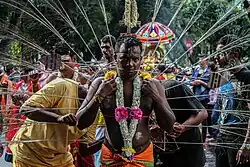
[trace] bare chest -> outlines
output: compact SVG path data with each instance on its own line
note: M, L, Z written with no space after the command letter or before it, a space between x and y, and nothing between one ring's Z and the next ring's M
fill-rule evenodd
M103 103L101 107L102 111L109 115L113 115L115 108L117 108L116 101L116 96L114 95L110 96L107 96L103 101ZM144 115L148 116L152 111L153 105L153 101L151 97L145 96L142 95L140 99L140 109L144 112L143 116ZM124 93L124 103L125 107L126 107L130 108L132 104L132 97L133 99L132 93L126 92L128 93Z

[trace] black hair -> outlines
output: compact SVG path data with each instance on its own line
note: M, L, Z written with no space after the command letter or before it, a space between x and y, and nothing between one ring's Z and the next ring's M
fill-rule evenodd
M59 56L67 55L71 57L71 58L75 58L76 53L75 52L75 45L71 43L70 45L69 43L70 47L66 44L65 43L62 43L58 44L55 48L55 53L61 55Z
M142 51L142 45L141 41L137 38L133 36L127 35L123 35L125 36L120 36L117 41L115 47L115 51L119 51L120 48L122 44L126 44L125 45L126 48L130 48L135 46L139 46L141 51Z
M23 67L23 69L21 71L22 75L28 75L29 72L33 71L33 69L28 67Z
M165 72L166 68L166 66L162 64L161 64L157 66L157 68L161 73Z
M105 35L101 40L102 43L110 43L112 47L113 46L114 47L116 43L116 40L114 36L110 35Z
M8 74L10 74L12 69L14 69L14 65L12 64L7 64L5 67L5 72Z
M226 51L229 52L238 52L240 56L242 49L243 45L241 46L233 47L237 44L243 42L239 40L237 43L233 43L239 38L235 35L226 35L221 38L220 39L217 43L218 44L224 45L223 49L232 48Z

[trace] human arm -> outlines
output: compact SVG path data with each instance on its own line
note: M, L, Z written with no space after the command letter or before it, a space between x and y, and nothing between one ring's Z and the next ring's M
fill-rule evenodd
M249 149L250 141L250 118L248 121L248 126L245 138L243 143L241 147L238 151L236 158L238 164L241 163L243 163L250 162L250 147ZM244 84L245 86L240 89L243 89L245 88L247 90L249 89L250 81L250 71L245 68L243 68L241 69L235 73L234 74L239 81L244 82ZM248 90L244 99L248 99L250 98L250 94ZM250 103L247 104L248 108L249 110L250 108Z
M191 86L199 86L200 85L208 88L208 84L205 82L201 80L196 80L192 82L191 81Z
M250 160L250 117L248 121L248 126L246 135L243 143L240 149L239 149L237 154L236 157L237 164L246 163L248 163ZM248 108L250 108L250 103L248 103Z
M183 112L185 111L189 116L183 123L179 123L177 121L174 125L174 137L178 137L179 136L183 133L189 130L195 126L200 124L201 123L206 119L208 115L207 112L204 107L200 102L194 95L192 91L189 89L187 85L183 84L180 85L178 82L173 83L169 86L172 87L172 90L169 90L165 93L167 93L167 97L173 97L173 100L169 102L172 103L170 102L177 103L178 103L177 100L185 105L185 109ZM180 109L175 105L176 109ZM181 105L180 108L182 108Z
M103 100L105 97L114 92L115 88L115 81L114 79L106 81L103 81L103 78L97 78L97 79L93 81L93 82L90 86L88 93L83 103L79 109L76 115L77 121L77 127L81 130L85 128L90 126L94 121L98 112L98 110L100 106L101 100Z
M100 139L95 141L94 142L89 144L81 143L80 144L79 150L82 156L86 156L91 155L95 153L99 150L100 150L104 141L104 137Z
M64 123L72 126L76 124L76 119L74 115L72 114L62 115L58 114L58 109L53 109L61 98L65 95L64 94L66 88L64 82L60 82L56 84L49 84L35 94L32 95L22 106L20 110L21 113L29 118L29 119L40 122L41 122Z
M189 84L192 86L203 86L207 88L209 88L208 85L208 83L210 79L210 71L208 70L201 76L203 77L198 77L200 78L196 79Z
M167 101L164 88L159 81L155 80L151 80L153 81L146 81L146 85L143 86L145 91L145 87L146 89L146 90L151 96L153 100L153 108L155 112L157 122L162 129L169 133L171 133L173 129L173 125L175 121L175 117Z
M184 127L184 131L182 132L184 132L190 129L195 125L199 125L201 123L207 118L208 114L207 115L207 110L203 109L201 109L199 113L196 115L192 115L183 123L182 124Z
M100 150L102 145L103 141L104 138L100 139L101 140L96 140L96 129L98 124L99 118L98 116L97 116L94 122L91 126L87 128L88 133L81 137L82 141L87 141L85 142L80 142L80 145L79 150L81 155L84 156L92 155L93 154L99 150Z
M204 109L203 109L196 115L191 115L185 122L181 124L177 122L174 123L174 135L170 135L174 138L178 137L179 136L183 133L191 129L196 125L198 125L204 121L202 120L205 120L206 119L208 115L206 110Z
M220 114L219 110L220 112L219 102L220 98L217 98L216 102L212 111L211 119L212 123L212 125L213 125L217 124Z
M81 130L85 128L90 126L94 121L96 117L100 105L98 102L94 97L99 95L97 92L98 89L102 81L102 79L101 78L97 78L92 82L90 86L86 97L78 111L76 115L77 121L77 127Z
M40 122L60 123L66 124L71 126L75 126L76 124L76 119L74 115L73 114L69 114L63 115L63 116L56 113L54 109L54 112L53 110L41 108L29 106L22 106L21 111L25 116L32 120Z

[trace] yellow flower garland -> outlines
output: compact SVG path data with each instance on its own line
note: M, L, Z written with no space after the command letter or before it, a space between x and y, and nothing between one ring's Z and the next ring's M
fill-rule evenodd
M137 152L131 147L128 148L122 147L122 151L125 151L123 152L128 151L129 151L133 154L135 154Z

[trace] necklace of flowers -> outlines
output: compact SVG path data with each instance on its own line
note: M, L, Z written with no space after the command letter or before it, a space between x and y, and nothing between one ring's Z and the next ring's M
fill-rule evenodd
M115 118L118 123L119 123L120 129L123 139L124 145L122 149L122 155L129 160L131 160L134 158L134 154L136 153L132 146L132 144L133 138L137 129L137 127L139 120L141 120L143 115L143 111L139 108L140 104L141 94L141 77L144 79L150 79L149 75L145 73L141 73L140 76L136 76L136 77L133 82L133 94L132 105L130 111L130 113L126 107L125 108L124 101L124 97L123 82L120 77L116 78L117 87L116 94L116 104L117 108L115 110ZM106 80L112 78L116 75L116 71L110 71L105 74L104 79ZM130 123L128 126L128 124L127 120L130 119Z
M134 79L133 84L133 94L132 105L129 113L127 108L125 107L124 103L123 82L120 77L116 78L117 87L116 94L116 103L117 107L115 110L115 118L118 123L119 123L122 136L123 137L124 147L122 148L123 156L130 160L132 160L134 156L135 152L135 151L132 146L132 141L136 131L139 120L142 118L143 113L141 109L139 108L140 104L141 90L141 80L139 76L138 76ZM130 123L127 122L128 119L130 119Z

